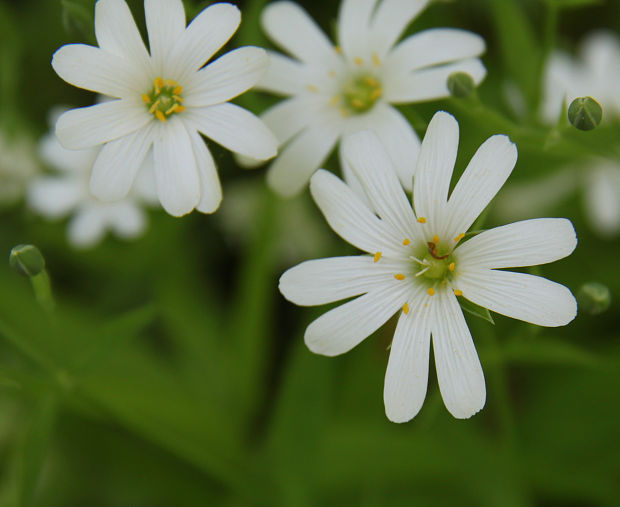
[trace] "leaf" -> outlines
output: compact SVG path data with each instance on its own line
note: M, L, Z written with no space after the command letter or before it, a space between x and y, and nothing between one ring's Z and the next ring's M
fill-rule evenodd
M474 316L482 319L489 322L494 325L495 323L488 309L475 304L460 296L458 299L460 305L463 310Z
M77 35L85 39L90 42L94 42L94 13L92 1L86 0L61 0L62 12L62 22L65 29L68 33Z
M550 5L555 6L559 8L575 8L584 7L592 5L599 5L603 4L603 0L545 0Z

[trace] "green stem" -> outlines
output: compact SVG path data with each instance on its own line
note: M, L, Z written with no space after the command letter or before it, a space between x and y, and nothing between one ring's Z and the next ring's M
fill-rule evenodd
M45 269L36 275L29 278L30 279L37 301L46 311L51 313L53 310L55 305L52 293L50 278Z

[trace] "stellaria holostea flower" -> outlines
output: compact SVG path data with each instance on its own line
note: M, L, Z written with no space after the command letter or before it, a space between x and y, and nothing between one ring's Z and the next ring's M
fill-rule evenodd
M156 205L157 199L154 177L152 155L148 155L139 171L132 191L123 199L113 202L102 202L90 194L88 182L90 173L101 148L91 148L83 150L69 150L62 147L53 133L48 133L39 143L39 152L42 160L50 167L58 171L57 175L39 176L30 182L27 194L27 201L30 208L49 219L58 219L72 215L67 227L67 236L70 243L77 248L86 248L94 245L104 238L106 230L110 230L120 238L131 239L138 237L146 229L147 219L142 205Z
M326 313L310 324L305 333L306 344L314 352L330 356L347 352L376 330L396 312L400 313L390 352L384 387L385 412L391 421L403 422L412 419L420 409L426 394L431 335L440 390L446 407L457 418L469 418L484 406L486 395L484 376L472 339L457 298L461 297L498 313L543 326L562 326L576 316L576 300L566 287L541 277L502 270L507 267L519 267L546 263L568 256L576 246L575 230L569 220L552 218L523 221L485 231L465 241L465 233L508 178L517 160L517 149L505 135L491 136L477 151L449 197L449 187L458 148L458 124L451 115L440 111L433 118L422 143L414 185L413 210L401 186L389 157L376 135L368 131L354 134L344 140L343 154L358 178L371 204L372 210L341 179L321 169L311 178L311 193L330 225L342 238L368 254L307 261L285 272L280 279L280 290L287 299L299 305L318 305L360 296Z
M186 27L184 7L181 0L144 0L150 55L146 49L125 0L98 0L95 10L95 31L99 47L77 44L63 46L54 55L52 65L61 78L72 84L117 99L67 112L57 121L56 132L62 144L69 149L83 149L103 144L93 168L90 184L92 194L105 201L117 200L127 195L140 165L149 152L153 151L158 194L162 205L171 215L180 216L195 208L204 213L215 212L221 200L221 190L214 161L200 134L237 153L261 159L273 158L278 147L274 136L257 117L240 107L227 102L253 86L267 68L268 56L264 50L256 47L244 47L229 52L203 68L204 64L230 39L240 23L240 9L228 3L214 4L204 10Z
M415 34L396 44L409 23L426 7L428 0L342 0L338 18L338 46L334 46L303 9L293 2L275 2L266 7L262 16L262 24L267 35L294 58L271 52L268 71L256 86L261 89L289 97L265 112L262 117L276 135L283 149L268 171L268 180L273 188L283 195L293 195L302 189L312 174L325 160L344 134L366 129L374 130L383 143L405 188L411 189L412 174L420 143L416 133L405 118L393 105L427 101L448 97L447 78L453 72L462 71L471 75L477 85L487 73L478 56L484 52L485 44L481 37L465 30L446 28L430 29ZM347 180L353 180L350 170L341 157L344 175Z

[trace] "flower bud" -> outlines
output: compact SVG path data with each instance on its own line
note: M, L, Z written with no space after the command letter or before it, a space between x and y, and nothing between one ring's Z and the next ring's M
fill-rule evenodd
M585 312L591 315L597 315L607 310L611 303L611 295L607 286L597 282L588 282L581 286L578 292L577 297L580 309Z
M577 129L585 131L591 130L597 127L601 123L603 112L601 105L596 100L591 97L581 97L573 100L568 109L568 118L571 124Z
M45 261L39 249L33 245L18 245L13 248L10 253L9 262L10 266L18 273L24 276L33 277L41 273L45 267Z
M475 84L473 78L469 74L462 72L455 72L450 74L447 81L448 90L453 97L460 98L469 97L475 88Z

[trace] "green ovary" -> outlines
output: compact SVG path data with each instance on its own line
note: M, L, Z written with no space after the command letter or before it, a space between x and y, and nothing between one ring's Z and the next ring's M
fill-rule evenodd
M383 94L382 89L379 83L374 77L367 75L362 75L356 77L343 88L342 95L344 106L347 111L351 113L363 113L371 109Z

